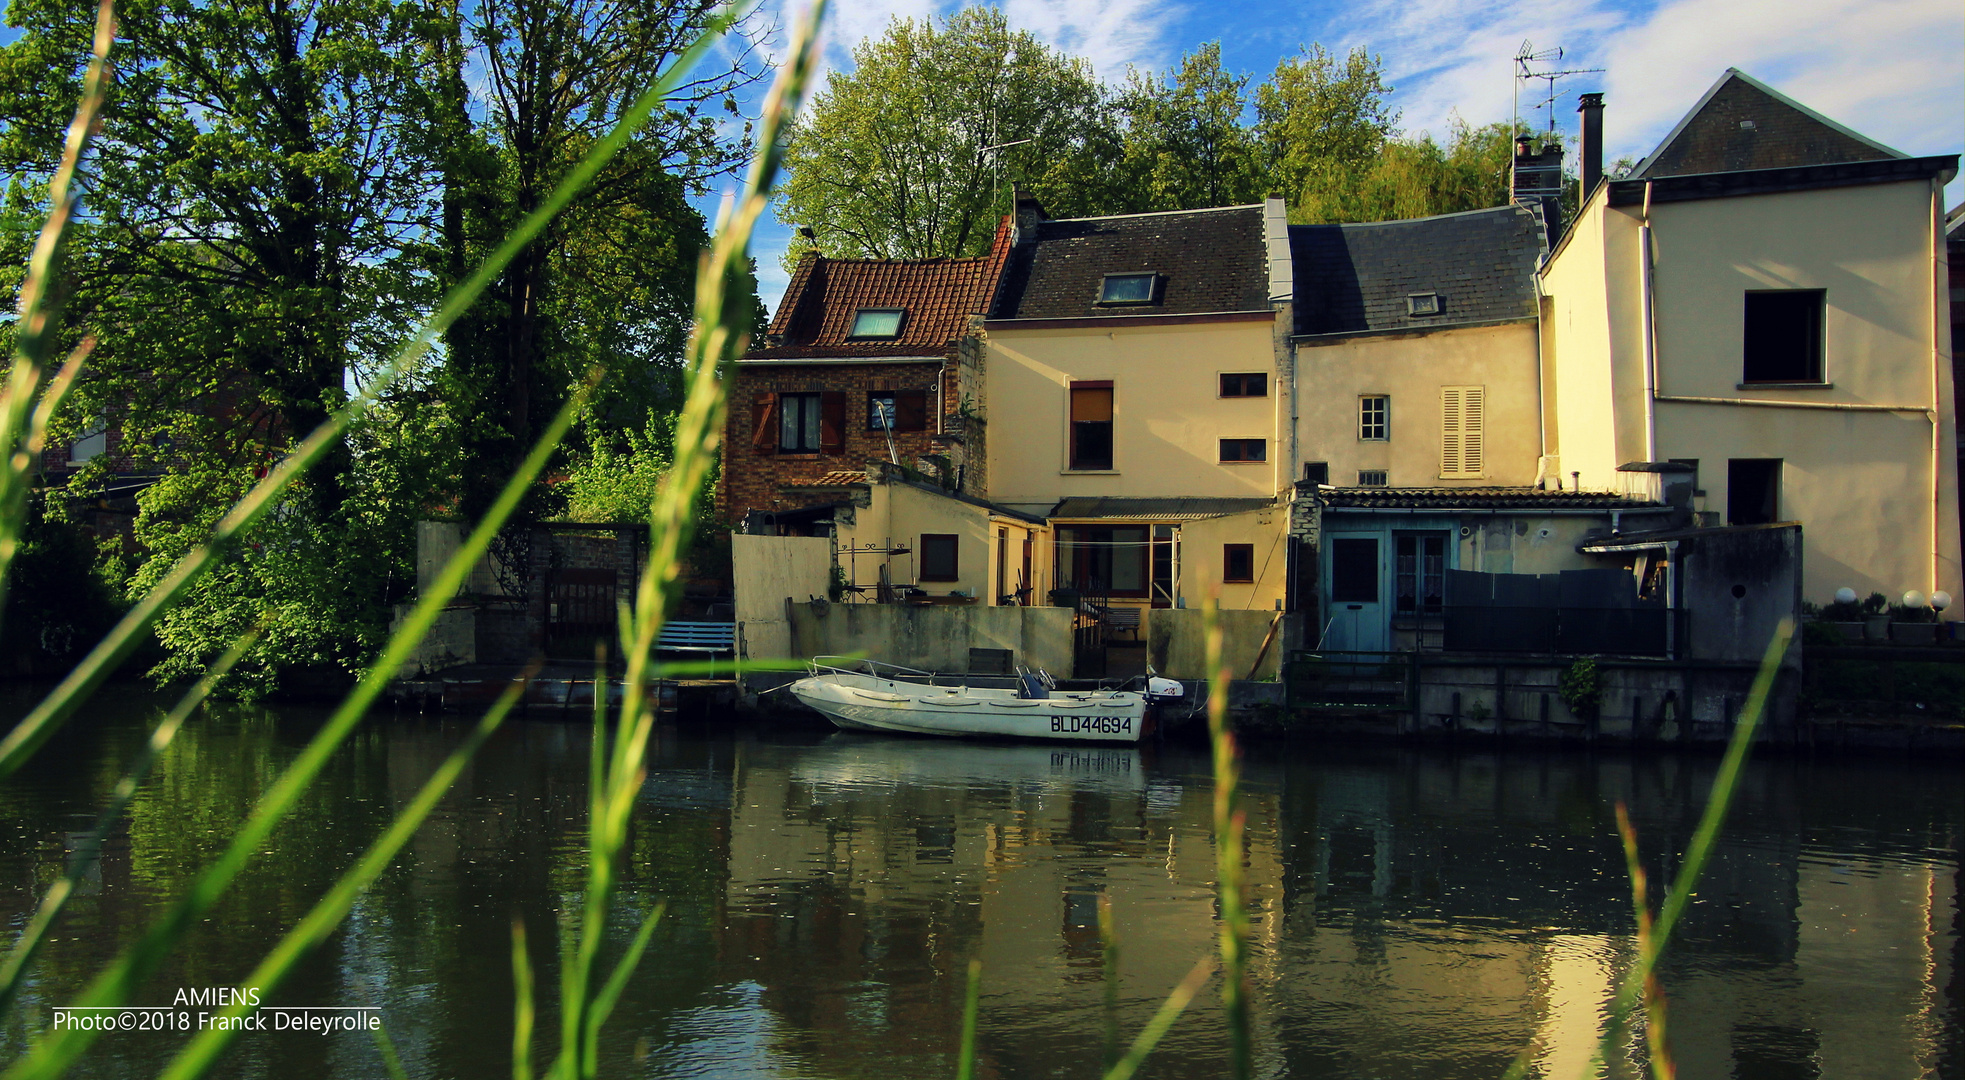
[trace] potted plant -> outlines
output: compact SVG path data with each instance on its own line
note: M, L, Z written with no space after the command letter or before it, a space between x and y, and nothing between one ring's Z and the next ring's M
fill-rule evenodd
M1860 607L1865 623L1865 639L1872 642L1881 642L1889 640L1889 627L1891 619L1888 609L1888 598L1880 592L1874 592L1862 601Z
M1820 620L1829 623L1845 642L1860 642L1865 636L1864 611L1853 589L1845 587L1837 590L1834 602L1821 608L1819 612Z
M1889 631L1891 642L1902 645L1931 645L1935 643L1937 626L1934 613L1927 604L1924 595L1914 590L1904 594L1903 603L1892 607Z

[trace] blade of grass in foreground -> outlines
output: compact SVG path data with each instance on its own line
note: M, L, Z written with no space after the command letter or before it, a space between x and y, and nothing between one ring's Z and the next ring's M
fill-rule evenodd
M592 382L563 407L486 515L442 569L428 593L420 597L379 658L267 792L221 854L166 911L146 934L97 975L74 1004L87 1007L123 1005L188 929L213 904L303 794L420 641L450 597L454 596L494 535L514 511L583 406ZM66 1028L46 1035L27 1056L0 1077L56 1076L95 1039L95 1032Z
M958 1065L957 1080L974 1080L980 988L982 965L981 960L971 960L968 966L962 1025L958 1053Z
M537 670L536 665L511 682L466 739L452 751L388 828L300 921L238 985L256 988L260 997L271 995L298 964L335 930L360 895L389 865L446 793L479 748L502 723ZM189 1080L203 1074L241 1031L230 1025L218 1024L199 1033L161 1073L162 1080ZM218 1017L241 1017L259 1008L242 1000L219 1013Z
M1104 1080L1129 1080L1143 1064L1153 1049L1200 991L1213 971L1217 958L1205 954L1168 996L1119 1062L1104 1074Z
M35 709L0 741L0 778L12 773L133 650L151 625L213 566L225 547L272 509L286 487L325 456L347 430L402 374L421 362L444 332L472 306L493 280L632 138L698 59L742 13L728 6L627 111L611 131L598 141L537 210L528 215L462 284L451 290L436 313L403 344L370 384L303 440L222 518L204 544L192 550L139 602ZM5 520L0 520L0 544L9 536ZM0 427L0 437L13 429Z
M38 235L20 291L15 328L15 350L4 390L0 390L0 613L5 609L8 571L18 549L32 472L37 466L47 424L93 342L87 340L68 360L68 378L43 392L45 373L60 326L61 307L57 279L68 230L78 208L76 182L82 158L98 125L108 86L107 60L117 30L112 0L99 0L90 60L85 70L81 99L65 135L62 154L49 183L49 215Z
M632 609L620 620L626 673L622 707L610 733L597 711L593 797L590 804L588 875L578 934L562 966L561 1049L554 1069L561 1080L583 1080L597 1072L598 1027L605 1017L593 992L595 964L617 883L617 864L626 845L628 824L645 774L645 754L656 713L647 700L653 649L676 591L682 554L694 532L694 512L719 446L726 406L720 368L745 347L746 315L727 288L748 267L748 241L764 210L783 157L785 132L818 63L816 30L825 9L824 0L816 0L793 34L790 58L780 70L761 113L757 150L742 193L720 215L715 240L698 265L693 330L686 349L687 392L677 425L675 458L662 480L650 513L650 544Z
M148 773L154 759L168 747L187 718L207 699L213 687L259 637L260 628L255 627L228 648L157 726L115 788L84 843L87 857L73 861L61 879L49 889L26 930L0 970L0 1015L4 1015L45 934L72 895L77 883L99 856L100 845Z
M1251 1071L1250 1008L1246 978L1246 955L1249 927L1245 901L1243 864L1245 816L1239 804L1239 756L1233 735L1228 731L1226 716L1231 675L1222 656L1222 632L1219 620L1218 596L1211 594L1204 603L1205 661L1209 677L1207 712L1214 771L1213 827L1217 859L1218 892L1221 914L1220 948L1223 966L1222 1000L1229 1021L1230 1077L1246 1080Z

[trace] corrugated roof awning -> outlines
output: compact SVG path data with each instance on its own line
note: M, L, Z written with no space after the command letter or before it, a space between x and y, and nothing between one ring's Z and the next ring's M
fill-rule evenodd
M1418 508L1448 510L1545 509L1597 510L1650 510L1660 505L1607 492L1552 491L1526 487L1412 488L1377 487L1322 488L1316 494L1328 509L1397 509Z
M1063 499L1050 511L1051 520L1124 521L1176 521L1195 520L1255 510L1275 505L1273 500L1259 497L1243 498L1216 497L1166 498L1078 497Z

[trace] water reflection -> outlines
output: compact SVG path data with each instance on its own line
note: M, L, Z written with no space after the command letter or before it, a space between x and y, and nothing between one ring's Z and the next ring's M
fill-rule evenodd
M1118 989L1126 1038L1215 939L1210 786L1204 754L1182 748L978 746L850 734L663 730L636 814L626 899L603 959L616 955L641 909L663 896L672 912L603 1040L607 1070L620 1076L952 1076L966 964L983 960L983 1076L1096 1076L1104 990L1096 927L1099 898L1110 898L1123 948ZM1578 1076L1611 987L1632 958L1630 902L1607 808L1630 804L1656 881L1666 879L1712 777L1710 759L1291 749L1253 755L1247 795L1259 1051L1267 1074L1324 1077L1497 1077L1526 1049L1536 1076ZM1734 820L1664 972L1684 1077L1903 1077L1957 1070L1961 1023L1958 842L1965 792L1956 768L1893 761L1833 763L1769 760L1752 767ZM275 1002L380 1006L413 1075L495 1076L509 1071L509 921L528 921L546 1009L553 1008L555 937L578 909L584 830L586 735L581 725L518 721L489 745L396 867L362 900L346 926ZM217 848L319 719L301 711L221 710L188 725L114 837L0 1040L6 1057ZM463 731L459 723L382 716L339 757L330 776L202 933L141 996L166 1001L176 986L230 985L405 802ZM0 785L0 916L16 934L143 736L147 701L114 701L51 745L30 773ZM227 1076L372 1076L380 1066L367 1037L254 1036L241 1041ZM1154 1076L1218 1076L1226 1043L1220 1010L1200 999L1153 1061ZM156 1069L173 1040L116 1034L78 1075L121 1076Z

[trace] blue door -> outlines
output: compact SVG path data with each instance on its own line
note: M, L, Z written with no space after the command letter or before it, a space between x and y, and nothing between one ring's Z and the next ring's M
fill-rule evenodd
M1324 651L1386 651L1391 647L1384 593L1387 575L1385 571L1385 536L1381 533L1365 534L1328 534L1325 547L1325 585L1327 629L1324 634Z

